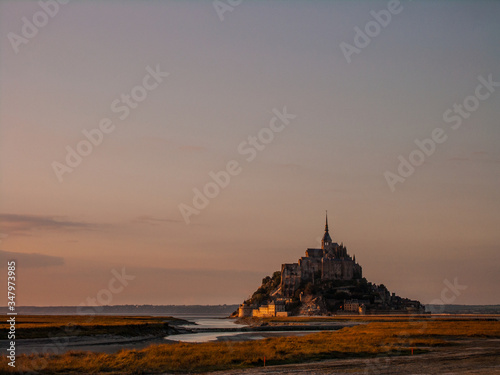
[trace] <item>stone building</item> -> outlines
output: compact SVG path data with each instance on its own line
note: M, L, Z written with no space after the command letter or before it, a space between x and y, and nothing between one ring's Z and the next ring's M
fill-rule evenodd
M259 306L259 308L252 311L252 317L278 317L283 316L285 317L289 315L285 310L285 302L278 300L272 301L268 304Z
M241 304L238 311L238 317L242 318L247 317L284 317L288 316L288 312L286 312L285 307L285 301L282 299L278 299L270 302L270 303L259 306L250 305L245 303Z
M283 264L281 270L281 294L286 297L292 297L301 284L305 282L310 282L314 283L317 280L349 280L362 278L362 267L348 253L344 245L333 242L329 234L328 221L326 216L325 231L323 236L321 249L313 248L306 249L305 257L301 257L297 263Z
M362 314L362 315L366 313L366 306L369 302L370 301L360 300L353 299L355 300L344 300L343 310L347 312L350 312Z
M255 306L250 305L246 303L244 303L240 305L238 311L238 317L241 318L248 317L252 317L253 310L255 309Z

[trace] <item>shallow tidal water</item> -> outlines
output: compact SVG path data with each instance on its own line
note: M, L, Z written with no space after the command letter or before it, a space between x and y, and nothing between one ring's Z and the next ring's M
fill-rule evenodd
M189 320L197 325L186 325L185 328L200 328L221 329L221 331L201 332L173 335L166 336L165 339L170 341L174 341L196 343L215 341L237 341L258 340L271 337L294 336L301 336L321 331L283 331L261 332L225 332L224 329L231 328L242 328L247 326L245 325L236 323L233 319L223 318L216 318L197 317L189 319ZM188 317L182 317L186 319Z

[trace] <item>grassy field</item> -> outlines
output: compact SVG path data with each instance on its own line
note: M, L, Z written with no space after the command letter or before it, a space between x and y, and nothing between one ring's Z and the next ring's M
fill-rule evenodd
M256 366L262 366L265 356L267 365L315 361L323 359L358 357L370 357L380 355L408 355L412 352L417 355L440 345L451 345L449 340L470 337L500 338L500 321L495 321L468 319L432 319L398 318L399 321L374 321L364 324L335 331L316 333L307 336L272 338L258 341L236 342L218 342L194 344L183 343L154 345L142 350L123 350L114 354L83 352L71 352L61 355L22 355L17 358L16 371L35 370L42 373L149 373L172 372L186 373ZM0 372L9 372L6 357L1 357Z
M130 336L135 336L149 334L160 333L168 329L169 325L174 325L181 322L185 322L184 320L168 317L107 316L55 315L21 315L16 317L16 339L44 338L62 335L81 336L103 334L112 334ZM6 337L9 326L5 320L0 325L0 337Z

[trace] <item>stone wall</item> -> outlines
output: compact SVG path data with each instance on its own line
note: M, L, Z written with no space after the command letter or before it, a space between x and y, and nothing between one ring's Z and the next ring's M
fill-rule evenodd
M291 264L283 264L281 272L281 292L283 296L288 297L292 297L295 291L299 288L301 280L301 272L298 263Z

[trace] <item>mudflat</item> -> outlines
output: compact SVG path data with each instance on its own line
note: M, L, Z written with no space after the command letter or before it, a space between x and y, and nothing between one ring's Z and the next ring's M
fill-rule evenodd
M72 320L70 332L75 335L66 345L73 346L70 351L60 350L50 354L17 355L15 371L36 371L40 373L111 373L115 374L148 373L164 374L173 373L199 373L214 372L221 375L238 374L417 374L500 374L500 321L498 316L460 316L448 317L427 315L423 316L387 317L326 317L320 318L298 317L278 321L271 319L254 321L256 327L275 327L281 325L296 328L301 325L307 324L321 331L294 337L275 337L252 341L225 341L198 343L157 343L168 333L180 332L185 323L166 317L109 317L87 321L74 322L73 318L55 317L23 317L20 332L31 338L33 344L56 337L67 339L67 321ZM320 326L329 326L340 321L347 326L334 331L323 331ZM1 356L0 361L0 372L13 371L7 366L7 357ZM103 347L115 349L111 353ZM88 351L91 346L95 351Z
M314 362L271 366L248 369L210 372L214 375L228 375L247 374L251 375L270 374L297 374L320 375L334 374L365 375L373 374L382 375L417 374L461 374L468 375L475 374L479 375L500 374L500 339L484 339L479 339L450 340L453 346L433 348L432 352L423 354L388 357L337 359Z

